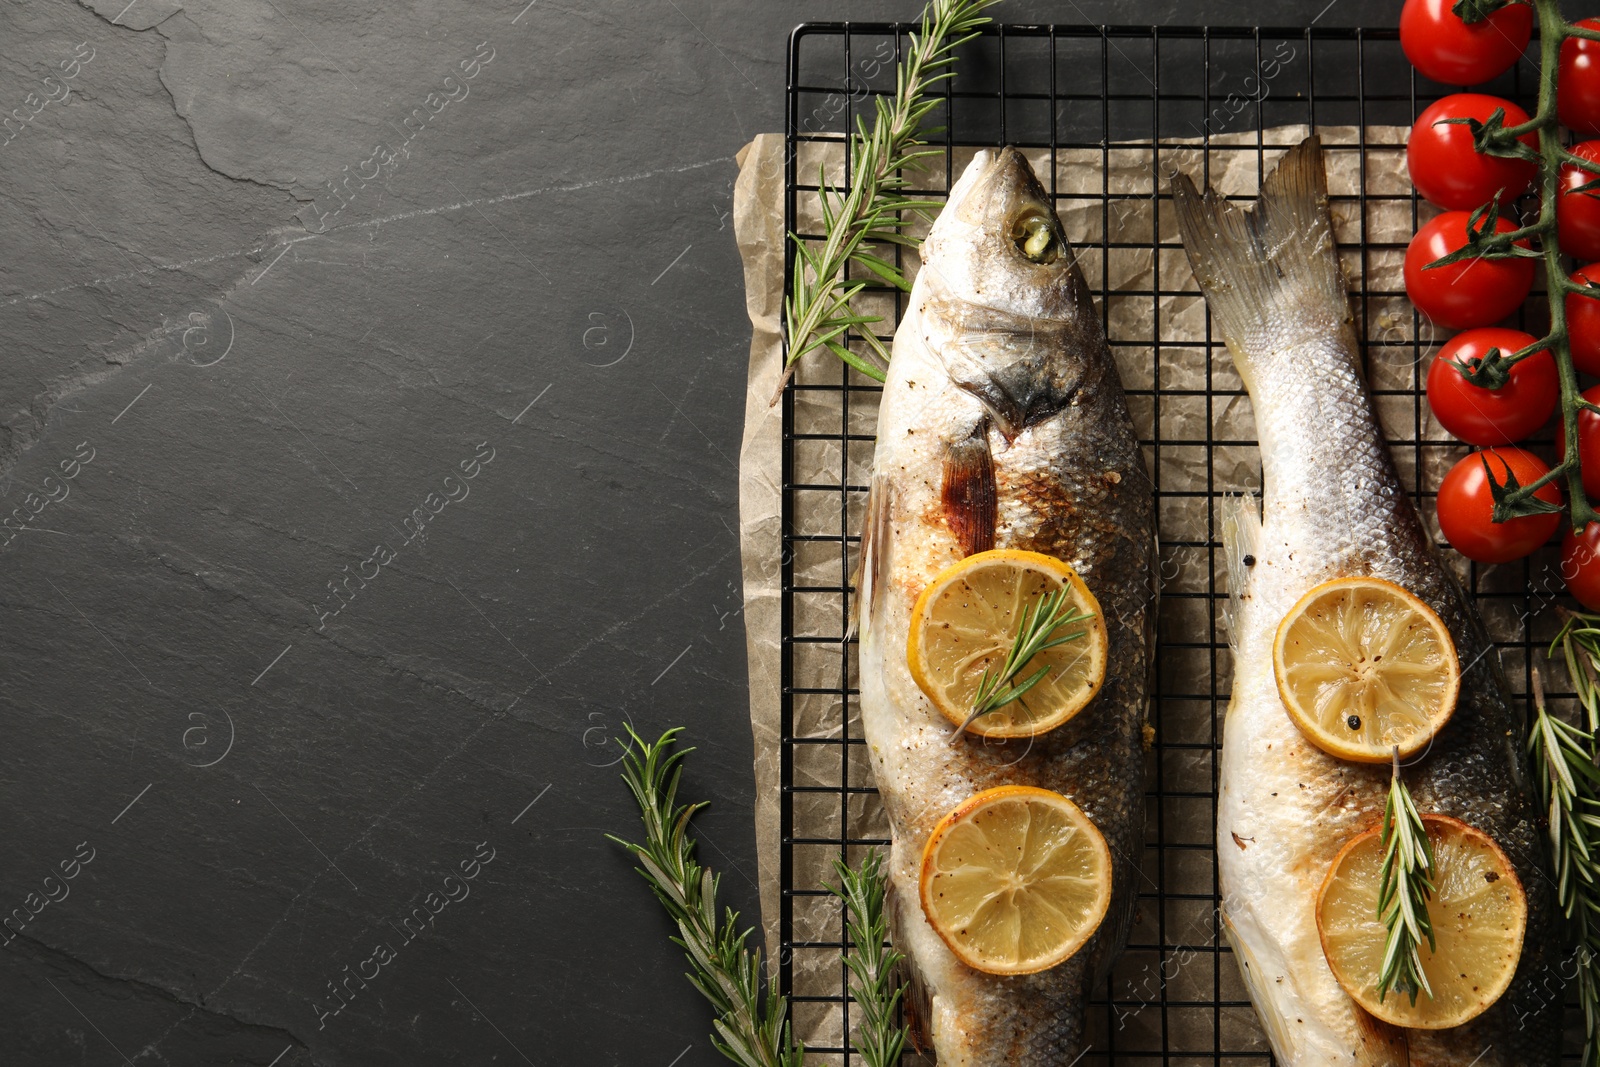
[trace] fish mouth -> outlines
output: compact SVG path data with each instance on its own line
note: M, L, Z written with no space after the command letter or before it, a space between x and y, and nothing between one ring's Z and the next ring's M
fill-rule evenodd
M1040 265L1050 265L1061 259L1066 252L1066 245L1056 214L1049 206L1049 195L1019 149L1008 146L1001 151L993 166L994 178L1008 194L996 199L1008 216L1004 230L1018 253L1029 262Z
M924 245L924 265L934 267L938 313L951 332L938 352L952 383L976 398L1008 446L1030 427L1047 420L1071 404L1087 369L1073 353L1086 344L1099 344L1099 322L1048 192L1021 150L1009 147L978 152L951 193L951 204L937 220Z
M1050 266L1067 255L1067 245L1055 212L1051 209L1049 195L1023 154L1014 147L1008 146L998 151L963 199L958 212L963 220L992 233L1000 234L1019 257L1033 265Z

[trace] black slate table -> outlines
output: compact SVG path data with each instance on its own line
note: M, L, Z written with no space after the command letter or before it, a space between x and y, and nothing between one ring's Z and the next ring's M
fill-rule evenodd
M781 129L786 33L800 19L911 19L919 4L684 0L444 4L51 0L0 7L0 103L13 110L0 147L0 512L0 878L0 1063L22 1065L717 1064L708 1021L656 906L606 832L633 833L636 813L617 778L615 734L684 724L697 751L683 789L714 804L699 822L704 858L723 869L726 900L756 919L736 488L748 327L730 217L735 151L757 132ZM995 12L1011 22L1393 25L1399 4L1344 0L1271 4L1013 0Z

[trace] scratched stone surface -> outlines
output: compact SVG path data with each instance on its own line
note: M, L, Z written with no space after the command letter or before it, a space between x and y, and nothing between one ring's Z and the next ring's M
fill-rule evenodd
M729 215L735 151L755 132L781 129L786 33L800 18L912 18L920 4L709 0L314 3L304 0L50 0L0 8L0 610L0 943L0 1061L8 1065L582 1063L696 1067L722 1062L659 911L605 832L632 834L636 814L617 778L617 732L685 725L696 747L683 793L714 802L698 829L732 906L753 912L755 868L734 494L748 331ZM1267 17L1240 3L1015 2L998 10L1013 21L1392 23L1394 5L1354 0L1275 4Z

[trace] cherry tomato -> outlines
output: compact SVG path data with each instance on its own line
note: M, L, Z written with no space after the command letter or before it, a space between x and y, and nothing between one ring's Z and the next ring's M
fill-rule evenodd
M1406 0L1400 16L1399 31L1403 52L1418 71L1434 81L1454 85L1472 85L1487 81L1508 70L1522 55L1531 37L1532 11L1527 4L1515 3L1500 9L1481 22L1469 26L1452 12L1453 0Z
M1495 481L1504 486L1508 469L1522 486L1548 473L1549 467L1535 455L1520 448L1500 447L1472 453L1457 462L1441 482L1438 495L1438 516L1441 530L1451 545L1465 557L1483 563L1505 563L1528 555L1552 537L1562 518L1556 513L1514 518L1499 524L1491 522L1493 500L1485 463L1494 473ZM1558 505L1563 498L1553 482L1539 489L1537 497Z
M1590 521L1581 533L1575 534L1568 528L1563 540L1561 558L1561 573L1569 592L1584 606L1592 610L1600 610L1600 521Z
M1406 293L1419 312L1436 324L1452 330L1491 325L1507 317L1519 307L1528 296L1534 277L1534 261L1528 257L1491 260L1470 259L1426 270L1428 264L1466 245L1470 212L1450 210L1425 223L1410 242L1403 262ZM1511 221L1503 217L1497 220L1496 232L1509 232L1516 228Z
M1537 343L1535 337L1517 330L1490 327L1469 330L1453 337L1441 347L1428 371L1426 387L1429 404L1442 427L1460 440L1477 445L1505 445L1527 437L1546 423L1555 410L1559 397L1559 383L1554 358L1548 351L1540 351L1517 362L1509 369L1509 382L1493 391L1469 382L1456 367L1470 367L1495 347L1505 356Z
M1587 495L1595 499L1600 499L1600 415L1588 410L1580 410L1578 417L1578 442L1583 485ZM1556 438L1557 459L1564 459L1566 452L1564 425ZM1596 386L1582 392L1582 397L1592 403L1600 404L1600 386Z
M1473 210L1502 192L1502 203L1508 204L1528 190L1538 170L1534 161L1484 155L1475 150L1472 131L1467 124L1446 121L1463 117L1486 122L1497 109L1503 109L1505 126L1528 122L1529 115L1515 103L1495 96L1475 93L1455 93L1436 102L1421 113L1409 134L1406 152L1407 168L1413 183L1424 198L1446 209ZM1537 151L1537 135L1529 133L1519 140Z
M1566 297L1566 313L1571 355L1576 369L1590 374L1600 374L1600 299L1575 294ZM1580 284L1590 283L1600 285L1600 263L1592 263L1573 273L1572 279Z
M1558 118L1561 124L1582 135L1600 135L1600 42L1570 37L1562 43L1558 68L1557 95ZM1600 30L1600 19L1588 18L1576 23L1580 27L1591 30Z
M1592 140L1577 144L1570 150L1576 155L1597 164L1593 169L1587 169L1571 164L1563 164L1560 169L1557 209L1558 235L1562 252L1583 260L1600 260L1600 189L1581 192L1572 191L1600 178L1600 141Z

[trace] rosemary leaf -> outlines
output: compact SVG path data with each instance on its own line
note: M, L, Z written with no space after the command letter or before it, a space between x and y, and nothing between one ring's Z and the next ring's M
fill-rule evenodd
M1595 687L1594 668L1600 660L1600 616L1563 612L1567 616L1549 651L1553 659L1559 649L1567 666L1589 729L1584 730L1552 715L1546 706L1540 672L1533 671L1535 713L1528 740L1533 772L1548 815L1547 833L1556 875L1557 900L1569 922L1576 944L1575 963L1579 998L1585 1018L1586 1038L1583 1063L1592 1067L1600 1064L1600 920L1600 802L1600 772L1596 766L1598 750L1593 725L1600 716L1600 691Z
M896 1067L909 1035L894 1019L903 994L894 977L895 968L905 957L887 945L888 921L885 906L887 879L882 853L872 849L864 858L856 871L837 858L833 861L841 885L827 888L846 905L848 938L851 946L844 961L852 976L850 993L862 1013L856 1050L867 1067Z
M1394 751L1392 780L1383 820L1381 840L1385 851L1380 877L1378 916L1388 929L1378 987L1379 1001L1384 1000L1391 989L1408 995L1413 1006L1420 991L1433 996L1421 963L1419 946L1425 937L1431 950L1436 946L1427 903L1433 893L1434 856L1426 831L1401 774L1398 747Z
M869 251L878 242L917 244L902 228L916 215L932 216L938 205L903 195L909 183L903 172L930 153L920 148L938 131L923 127L922 120L940 102L925 95L936 83L953 76L954 51L991 20L980 14L999 0L931 0L922 17L920 32L912 33L909 53L898 68L894 98L875 97L874 120L870 129L860 115L849 139L850 170L844 188L837 189L820 177L818 197L826 235L820 247L810 250L796 233L789 234L797 249L786 312L788 347L783 374L772 399L776 404L800 357L825 347L868 376L883 382L884 371L861 356L846 360L847 345L836 340L842 315L849 316L848 302L864 285L847 277L849 265L857 264L885 283L909 291L910 283L903 273ZM888 349L869 326L880 318L855 316L850 319L877 359L887 363Z
M1000 668L994 672L985 667L968 717L952 735L952 740L959 738L977 719L1018 700L1049 674L1049 667L1044 667L1019 682L1018 678L1035 656L1050 649L1084 637L1086 633L1083 629L1056 637L1061 628L1093 618L1091 614L1079 612L1069 598L1069 589L1062 588L1045 596L1033 607L1024 607L1012 644Z
M698 863L689 823L706 802L678 805L676 797L684 757L694 749L675 749L680 729L668 729L655 743L647 743L629 726L630 743L625 751L623 778L639 805L645 832L642 845L606 835L633 855L643 876L679 930L673 941L684 949L692 968L688 978L715 1010L713 1047L741 1067L802 1067L804 1048L792 1035L787 1000L769 984L763 997L759 949L745 947L751 929L738 930L738 914L727 908L719 921L716 902L720 877Z

